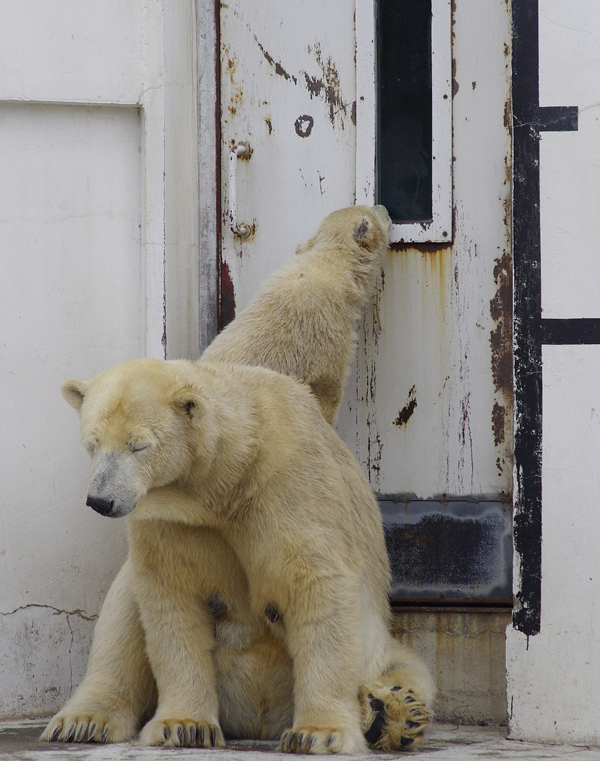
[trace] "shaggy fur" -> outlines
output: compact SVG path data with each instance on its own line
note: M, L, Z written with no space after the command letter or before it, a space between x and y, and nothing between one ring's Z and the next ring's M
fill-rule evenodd
M144 359L122 364L88 381L69 381L62 386L66 399L80 411L83 442L93 456L88 503L110 517L128 516L129 556L101 613L86 678L80 688L44 731L44 740L131 740L154 707L149 698L158 697L154 715L141 729L142 744L223 746L225 737L280 738L285 751L359 753L366 749L364 730L375 696L396 690L404 708L385 703L387 714L398 725L393 747L406 747L407 738L419 738L428 720L433 689L429 675L417 656L389 634L389 570L378 506L358 464L323 416L311 393L297 381L268 370L205 361L198 363ZM132 599L138 609L146 644L123 642L120 621L131 614Z
M296 256L267 282L249 306L214 342L203 357L251 365L260 364L309 382L326 420L334 422L355 340L355 323L388 244L389 218L384 207L353 207L335 212L325 219L314 237L298 247ZM203 528L192 535L188 527L159 523L169 546L194 547L192 555L202 554L203 563L238 589L238 603L234 606L215 593L206 599L211 623L220 646L213 653L220 725L229 737L276 737L290 724L293 711L292 662L280 635L284 626L280 612L269 604L258 629L249 626L249 619L238 610L248 592L238 561L220 535ZM43 739L113 742L132 738L156 709L156 681L146 653L146 641L132 579L131 557L112 584L97 624L86 678L72 698L44 731ZM416 746L426 724L433 693L429 677L415 655L401 648L402 659L409 663L411 679L423 687L418 695L427 703L417 730L402 712L375 710L386 691L395 698L385 704L414 709L411 697L400 701L393 669L370 686L378 697L374 698L364 686L358 691L363 728L370 745L388 749ZM213 723L165 722L162 736L152 740L162 744L212 746L221 739ZM63 386L67 399L78 408L88 383L72 381ZM301 750L304 746L288 734L283 744L287 750ZM185 667L174 663L172 679ZM327 750L337 747L333 738Z
M332 424L336 417L355 344L356 324L381 266L382 256L389 246L390 218L384 206L356 206L338 210L326 217L313 237L297 247L295 256L264 283L248 307L238 315L213 342L202 358L265 367L300 379L311 387L327 420Z

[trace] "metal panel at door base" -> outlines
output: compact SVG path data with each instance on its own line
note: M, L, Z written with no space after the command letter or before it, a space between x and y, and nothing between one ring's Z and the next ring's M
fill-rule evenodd
M393 499L381 497L379 501L392 573L391 598L442 603L488 602L510 604L512 593L512 547L510 506L497 501L467 501Z

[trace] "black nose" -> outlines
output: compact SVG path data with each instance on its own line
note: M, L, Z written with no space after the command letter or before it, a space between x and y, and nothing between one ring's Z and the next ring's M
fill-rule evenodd
M108 501L100 498L92 497L88 496L86 503L86 505L90 507L95 511L104 516L108 516L112 511L114 505L113 501Z

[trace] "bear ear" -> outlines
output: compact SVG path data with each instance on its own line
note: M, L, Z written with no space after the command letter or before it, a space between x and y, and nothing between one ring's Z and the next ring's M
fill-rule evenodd
M193 421L198 422L204 415L206 408L206 403L202 396L197 391L191 390L184 390L175 394L172 401L175 411Z
M364 246L368 245L371 236L372 226L371 222L367 218L363 217L358 222L355 227L353 236L355 241L360 245Z
M312 238L299 244L295 250L295 254L298 255L304 254L312 248L314 244Z
M68 403L77 410L80 410L84 400L85 395L89 387L90 380L66 380L61 387L61 393Z

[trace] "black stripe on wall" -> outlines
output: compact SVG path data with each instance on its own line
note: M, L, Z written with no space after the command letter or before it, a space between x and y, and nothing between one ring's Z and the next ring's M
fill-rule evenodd
M513 218L515 373L515 458L516 480L513 534L518 573L513 616L513 627L530 637L539 633L541 616L542 488L542 344L600 343L600 320L543 320L541 316L541 287L539 138L543 131L572 131L578 128L578 107L539 107L539 55L538 0L512 0L513 35L512 74L513 114Z

